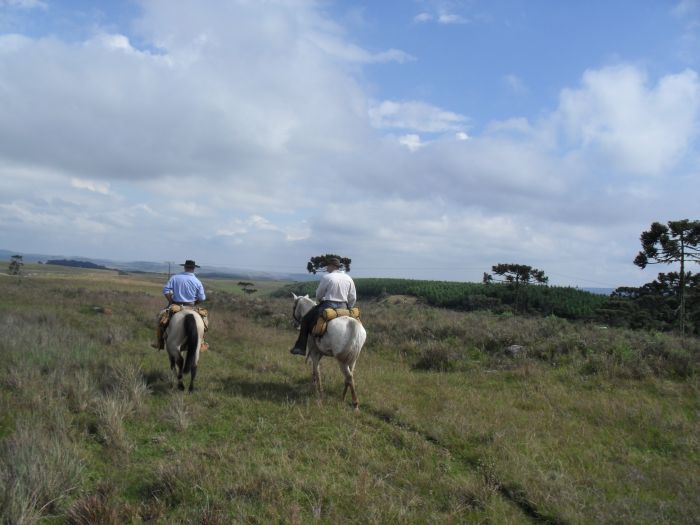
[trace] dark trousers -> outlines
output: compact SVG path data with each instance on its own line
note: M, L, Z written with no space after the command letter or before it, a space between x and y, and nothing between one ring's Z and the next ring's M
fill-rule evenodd
M313 308L301 319L299 335L295 344L294 347L305 352L310 332L325 308L347 308L347 303L343 302L324 301Z

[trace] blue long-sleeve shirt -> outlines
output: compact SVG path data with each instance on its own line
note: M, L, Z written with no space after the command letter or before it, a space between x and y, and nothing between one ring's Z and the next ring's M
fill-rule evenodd
M193 272L182 272L171 277L163 288L163 294L167 296L172 293L174 302L187 302L204 301L206 297L203 285Z

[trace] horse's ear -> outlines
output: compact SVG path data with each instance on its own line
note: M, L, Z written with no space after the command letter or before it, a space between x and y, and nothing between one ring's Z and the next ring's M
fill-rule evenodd
M292 295L295 300L297 299L297 295L296 294L292 292Z
M304 297L308 299L309 297L309 296L307 293Z

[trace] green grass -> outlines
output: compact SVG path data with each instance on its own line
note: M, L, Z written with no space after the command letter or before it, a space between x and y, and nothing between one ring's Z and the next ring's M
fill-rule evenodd
M659 334L600 328L553 318L538 319L448 311L417 304L361 303L368 339L355 371L361 413L339 400L343 379L332 360L323 360L324 400L318 400L311 386L309 366L287 352L296 336L289 323L290 300L242 295L225 280L208 282L212 350L202 355L195 395L172 391L166 355L149 348L155 316L162 304L159 276L102 274L87 271L70 275L38 274L21 280L0 278L0 467L0 514L11 523L693 523L700 510L700 428L697 371L700 343ZM524 351L512 357L505 348L520 344Z

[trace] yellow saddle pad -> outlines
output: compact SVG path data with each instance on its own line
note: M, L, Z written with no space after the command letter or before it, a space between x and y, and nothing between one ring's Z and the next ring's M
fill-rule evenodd
M349 316L360 321L360 311L358 307L354 307L349 309L339 308L340 309L328 308L323 310L312 330L312 336L320 337L326 333L328 322L338 317L342 317Z

